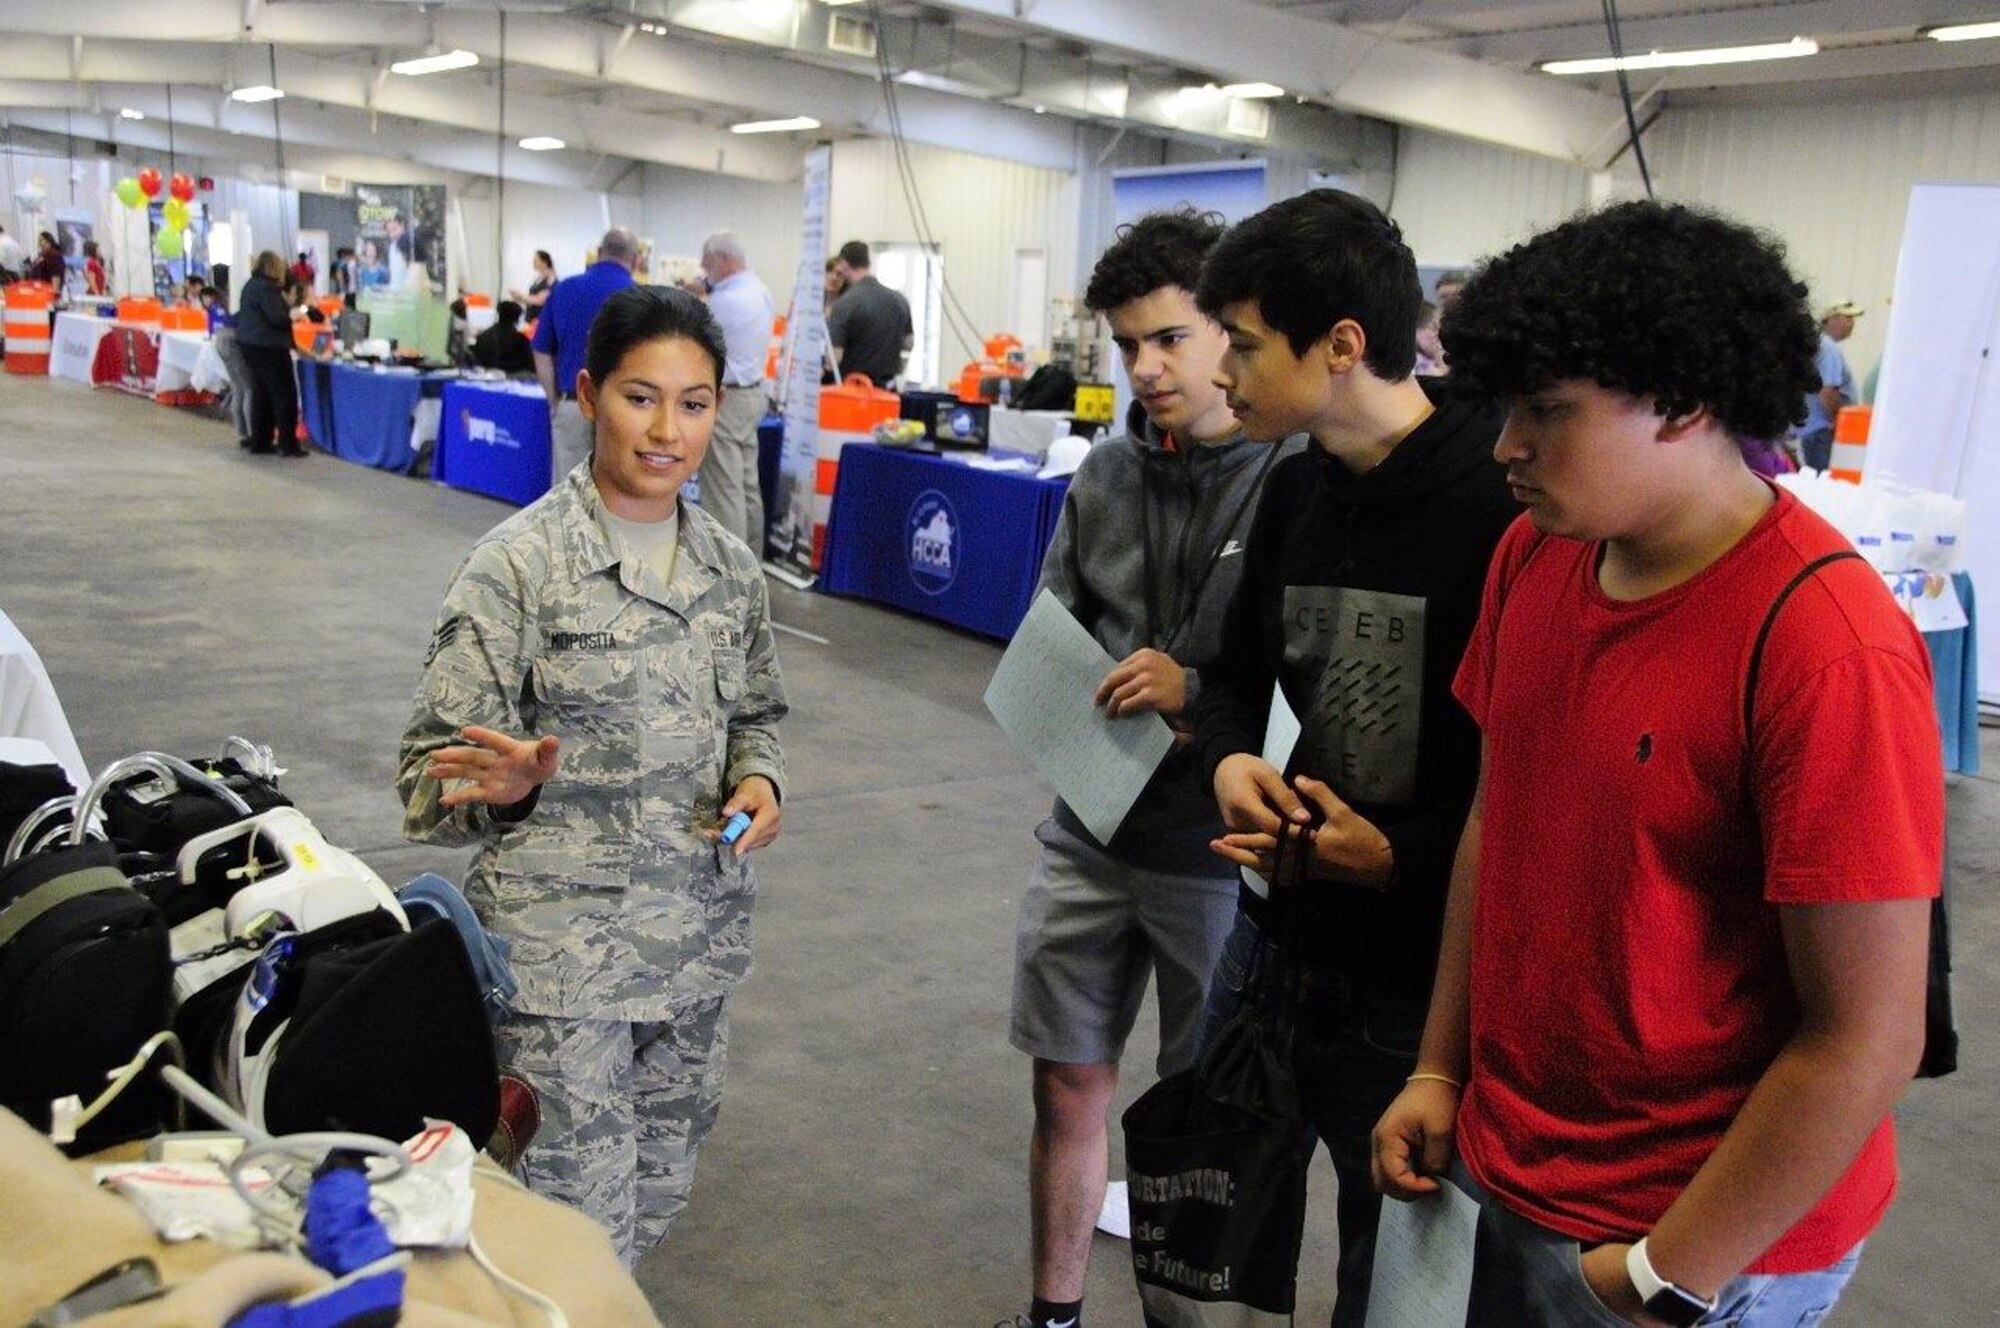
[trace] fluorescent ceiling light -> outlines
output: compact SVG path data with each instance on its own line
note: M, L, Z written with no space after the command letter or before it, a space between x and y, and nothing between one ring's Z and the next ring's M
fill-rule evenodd
M566 145L564 140L549 136L531 136L520 139L518 145L523 149L531 151L549 151L563 149Z
M456 49L449 52L391 63L390 68L393 73L409 76L423 75L475 66L480 62L477 54L468 50Z
M986 89L965 81L920 70L906 70L893 75L893 80L899 84L963 96L984 98L988 95Z
M1276 98L1285 95L1284 89L1268 82L1251 82L1226 85L1220 88L1221 93L1233 97L1251 99Z
M1947 42L1984 39L2000 37L2000 20L1974 23L1940 26L1922 30L1922 34L1932 40Z
M119 111L120 118L135 121L143 121L146 117L145 113L134 108L126 107Z
M731 133L740 134L778 133L821 128L821 122L807 115L788 118L738 123L730 127Z
M261 102L283 98L286 94L278 88L266 85L235 89L230 95L233 100L244 102Z
M842 7L862 2L862 0L822 0L820 1L828 7Z
M1538 66L1543 72L1560 75L1572 75L1702 66L1804 57L1817 53L1820 47L1814 39L1798 37L1788 42L1671 52L1652 52L1624 57L1550 61Z

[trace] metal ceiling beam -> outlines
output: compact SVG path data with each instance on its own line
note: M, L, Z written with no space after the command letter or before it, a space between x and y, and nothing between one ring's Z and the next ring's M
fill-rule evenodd
M579 151L776 181L796 178L799 156L797 146L772 138L746 138L672 119L509 91L508 104L509 137L552 133ZM484 78L392 79L382 84L374 67L340 61L319 53L288 48L279 51L279 80L287 94L282 115L288 125L298 104L311 101L485 134L487 171L493 169L494 94ZM80 63L79 81L110 84L240 87L269 81L268 62L263 44L210 44L94 39L85 44ZM0 79L35 79L51 68L48 57L60 38L24 37L0 45ZM221 127L261 131L272 122L270 105L230 103ZM506 168L510 175L537 157L509 144Z
M456 182L491 171L492 143L469 134L405 134L392 146L383 142L372 152L356 118L346 112L296 106L284 112L285 162L288 169L389 183L416 181ZM162 91L11 81L0 84L0 103L17 108L6 113L11 123L57 133L73 132L78 141L102 141L164 153L170 145ZM176 98L172 145L180 156L212 162L211 169L234 171L237 162L276 169L275 145L268 132L215 126L212 112L189 98ZM566 189L595 189L609 172L595 157L580 160L527 162L514 179ZM144 121L120 120L117 109L127 105L148 115Z
M1907 31L1943 21L1939 0L1812 0L1808 3L1770 4L1728 9L1705 8L1699 13L1653 18L1623 18L1620 23L1621 40L1628 52L1695 49L1786 40L1798 35L1824 40L1845 34ZM1486 60L1531 65L1545 60L1602 56L1610 53L1604 22L1597 21L1523 25L1501 32L1439 38L1417 44L1454 51ZM1790 78L1799 79L1805 66L1795 62L1775 62L1790 67ZM1710 67L1714 74L1756 66ZM1925 48L1946 45L1925 41Z
M1457 54L1371 37L1344 26L1295 16L1241 0L933 0L944 10L1014 23L1025 28L1204 72L1218 82L1267 81L1346 111L1417 126L1575 162L1586 162L1592 145L1623 115L1617 102L1592 91L1489 65Z
M623 27L559 14L509 12L507 52L510 66L555 72L616 87L660 91L765 118L808 113L833 130L887 137L891 127L875 78L789 59L753 47L642 34L618 50ZM473 50L488 62L498 58L497 15L491 10L452 8L418 12L417 6L320 3L265 6L245 25L238 0L175 0L171 41L228 45L276 42L282 63L307 47L374 46L416 54L430 44ZM903 130L912 141L1067 171L1075 168L1077 149L1073 122L914 87L897 92ZM0 33L62 37L87 31L92 47L105 38L158 45L163 35L158 0L0 0ZM797 139L759 140L724 135L725 173L791 179L803 142ZM651 160L651 156L619 145L617 121L591 118L610 127L593 138L601 150ZM753 161L782 151L794 163L787 175L736 167L745 155ZM677 156L669 164L718 170L712 145L703 152ZM515 97L509 92L509 124L515 126Z

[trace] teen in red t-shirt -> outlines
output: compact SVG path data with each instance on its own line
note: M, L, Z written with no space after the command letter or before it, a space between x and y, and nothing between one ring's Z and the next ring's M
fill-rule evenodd
M1929 903L1941 876L1942 770L1926 651L1868 566L1849 559L1820 568L1787 599L1768 638L1745 732L1745 686L1757 633L1788 581L1843 541L1827 524L1745 468L1738 441L1781 432L1811 366L1812 322L1780 255L1754 233L1710 215L1650 203L1622 205L1560 227L1497 260L1466 289L1443 327L1454 374L1515 402L1496 452L1528 513L1501 544L1457 689L1486 742L1482 792L1461 846L1419 1071L1376 1129L1377 1183L1405 1199L1435 1188L1455 1143L1468 1180L1511 1229L1573 1242L1588 1321L1798 1323L1780 1282L1813 1275L1819 1304L1830 1304L1894 1192L1891 1109L1921 1052ZM1519 1325L1576 1322L1577 1308L1531 1273L1495 1273L1487 1239L1471 1322Z

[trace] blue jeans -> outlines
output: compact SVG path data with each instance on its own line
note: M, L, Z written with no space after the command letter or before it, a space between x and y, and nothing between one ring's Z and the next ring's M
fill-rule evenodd
M1467 1328L1616 1328L1630 1323L1601 1303L1582 1278L1580 1244L1512 1212L1485 1193L1461 1162L1454 1160L1449 1178L1481 1205ZM1813 1328L1827 1317L1858 1265L1862 1245L1857 1245L1828 1269L1796 1274L1739 1276L1724 1286L1715 1309L1700 1321L1707 1328Z
M1364 1324L1381 1200L1370 1181L1370 1134L1414 1068L1428 1005L1427 997L1383 990L1343 973L1303 964L1270 942L1249 917L1239 914L1210 988L1202 1046L1239 1010L1252 1003L1279 1011L1278 1034L1288 1047L1302 1110L1331 1157L1337 1178L1338 1268L1334 1328ZM1300 1146L1312 1148L1310 1134Z

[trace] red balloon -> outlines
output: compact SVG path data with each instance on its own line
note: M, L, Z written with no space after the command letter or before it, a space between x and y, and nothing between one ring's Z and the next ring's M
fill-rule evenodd
M160 173L155 167L147 166L137 173L136 180L144 196L150 199L155 198L160 194L164 182Z
M194 182L187 174L176 173L169 179L168 190L171 197L185 203L193 201L196 190Z

